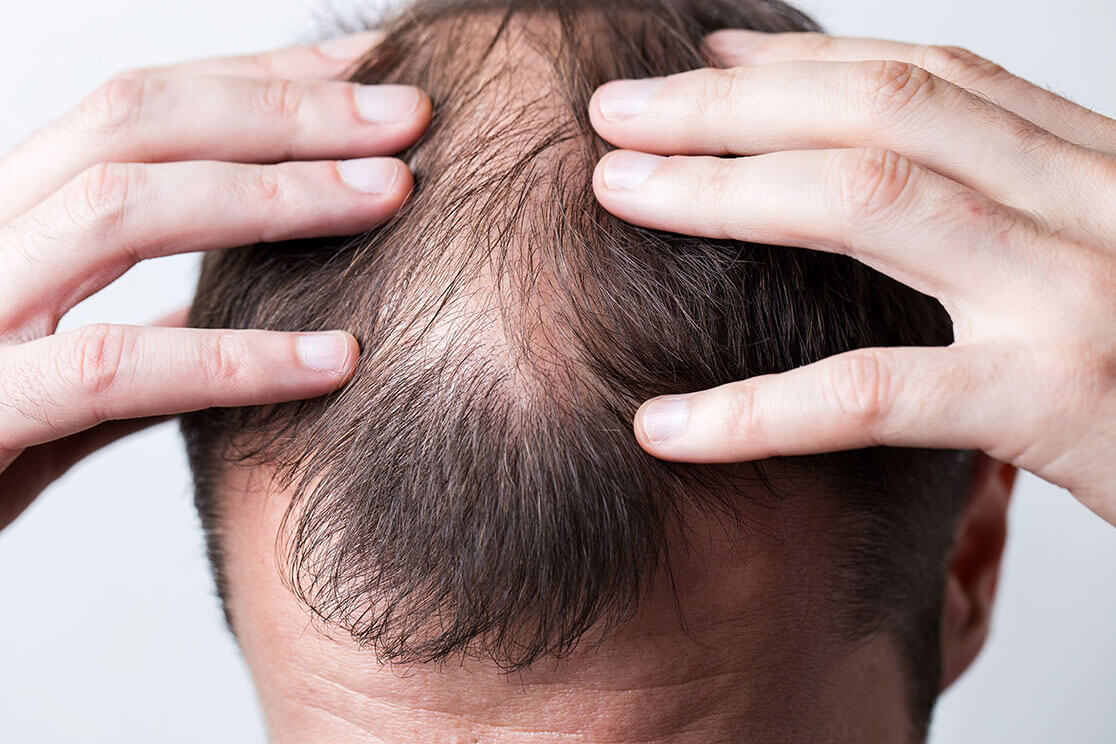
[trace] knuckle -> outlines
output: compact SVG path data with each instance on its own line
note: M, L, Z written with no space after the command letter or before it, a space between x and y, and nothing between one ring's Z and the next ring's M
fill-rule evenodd
M270 206L283 202L285 195L284 181L279 166L254 166L250 171L251 175L247 180L245 190L249 203Z
M963 233L981 235L981 242L974 244L958 244L957 249L973 255L989 255L993 253L1008 257L1042 239L1043 229L1031 217L1003 205L977 192L966 189L960 189L947 197L939 199L928 205L925 214L932 223L944 225L956 225Z
M745 225L732 219L732 215L737 214L738 210L731 210L727 214L716 206L726 204L738 190L738 179L734 161L710 157L700 159L700 176L690 179L691 187L690 197L687 201L687 222L691 232L719 239L730 238L736 235L740 235ZM690 159L685 163L694 164L696 159Z
M757 415L758 411L756 390L753 385L746 383L738 383L727 386L724 390L727 399L722 407L723 417L722 425L728 440L749 442L754 441L756 436L760 434L760 423Z
M834 38L827 34L819 32L800 32L797 37L808 56L822 56L834 47Z
M149 78L125 74L114 77L100 86L84 99L79 109L83 122L98 132L112 134L126 128L134 122L142 112L149 93Z
M267 117L280 121L292 120L297 118L302 105L303 96L302 89L296 82L285 79L277 79L269 81L263 85L260 100L262 110Z
M853 105L868 116L874 118L891 118L901 115L915 107L934 92L935 82L934 76L921 67L906 62L887 60L854 63L849 69L850 87L853 98Z
M855 426L864 428L870 433L878 432L879 425L886 417L894 400L893 379L879 352L861 352L848 353L839 358L828 380L830 401L840 415Z
M710 69L704 71L700 86L700 93L695 102L696 112L700 117L709 115L722 116L726 109L730 108L736 100L742 84L741 77L744 73L742 68L718 69Z
M67 216L73 224L83 229L92 229L101 233L110 232L121 223L129 207L129 200L137 187L137 183L142 177L141 166L118 163L100 163L88 168L72 180L63 197Z
M1004 68L964 48L956 46L930 46L925 48L921 59L925 68L943 78L964 86L1009 75Z
M125 327L106 324L93 324L77 331L67 353L60 356L62 378L67 381L85 398L97 398L113 388L118 383L125 359L135 345L134 335Z
M266 77L281 79L286 77L279 68L275 54L266 52L262 52L248 55L245 59L247 66L255 69L257 73Z
M219 384L233 382L241 378L245 370L246 362L246 354L244 346L239 337L233 333L217 332L203 345L201 362L204 379Z
M837 166L838 180L837 192L840 196L842 209L849 218L858 222L878 219L890 212L903 202L911 186L915 170L914 164L907 158L893 151L875 148L868 148L843 154Z
M704 151L712 154L731 155L736 153L738 136L731 125L726 127L724 123L739 120L737 112L748 100L744 90L746 83L744 76L748 73L748 68L731 68L729 69L710 69L703 72L704 77L698 85L699 94L694 101L692 112L697 119L716 123L709 130L714 133L707 138Z

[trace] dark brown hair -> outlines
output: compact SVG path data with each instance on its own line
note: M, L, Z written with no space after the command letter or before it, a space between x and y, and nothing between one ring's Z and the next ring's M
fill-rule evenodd
M847 258L801 250L695 238L643 229L619 221L597 205L590 186L594 164L608 148L589 126L587 108L593 89L611 79L657 76L709 65L702 36L723 26L774 31L815 29L811 20L779 3L760 0L475 0L413 4L387 25L387 38L352 74L354 82L417 84L430 94L437 110L429 133L406 154L417 181L413 197L393 221L364 235L243 248L206 256L191 318L196 326L304 330L347 328L361 340L363 355L352 383L328 398L269 407L205 411L182 419L202 516L221 590L220 479L231 460L270 464L293 494L282 553L293 590L315 613L388 660L434 661L459 653L483 654L512 669L571 649L591 627L606 629L631 614L650 575L665 565L665 538L686 503L728 514L744 499L778 504L794 483L817 483L837 505L843 550L832 571L845 592L834 622L849 639L887 631L899 638L910 665L915 726L924 729L938 686L938 626L944 565L967 480L967 459L959 453L881 449L764 463L752 468L706 468L662 463L641 452L631 433L631 417L641 400L796 367L851 348L882 345L945 345L951 341L951 323L939 304Z

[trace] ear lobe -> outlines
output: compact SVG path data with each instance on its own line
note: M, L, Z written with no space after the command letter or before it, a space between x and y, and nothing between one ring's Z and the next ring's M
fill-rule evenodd
M953 683L971 664L982 648L989 630L993 604L1007 532L1007 512L1017 471L1014 467L994 460L981 453L976 456L970 490L958 526L954 545L949 555L942 614L942 690Z

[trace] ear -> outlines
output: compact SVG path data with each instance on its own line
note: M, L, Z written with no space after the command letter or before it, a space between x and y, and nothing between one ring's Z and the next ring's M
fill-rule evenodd
M948 571L943 606L941 647L942 651L942 690L953 683L971 664L983 646L988 633L993 603L1007 531L1007 512L1017 472L1014 467L994 460L979 452L975 460L970 490L959 523L954 544L948 559Z

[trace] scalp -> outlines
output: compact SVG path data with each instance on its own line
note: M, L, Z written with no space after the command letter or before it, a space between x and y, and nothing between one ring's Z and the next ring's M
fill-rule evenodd
M848 591L827 596L853 636L888 625L915 638L908 653L932 670L940 561L951 539L961 473L952 453L873 451L731 468L700 468L656 461L638 448L630 420L641 400L796 367L855 347L945 344L952 340L948 317L937 303L844 257L656 232L620 222L597 205L592 192L593 167L608 147L588 125L588 103L594 89L610 79L665 75L708 64L702 35L722 26L793 31L816 27L777 2L717 0L503 0L499 2L420 3L387 25L387 38L352 73L357 82L417 84L429 93L437 111L427 136L403 155L415 172L416 192L392 222L361 236L238 249L206 256L191 320L200 326L351 330L362 343L363 357L350 385L328 398L265 408L205 412L184 419L201 510L220 579L220 473L233 462L266 463L281 474L275 490L292 494L281 554L292 590L318 615L389 661L435 661L459 654L480 654L512 669L574 648L587 633L599 636L632 614L649 579L667 566L667 539L689 507L734 516L743 503L777 504L796 485L822 483L847 517L834 525L849 549L830 561ZM925 707L935 683L929 679L919 705Z

